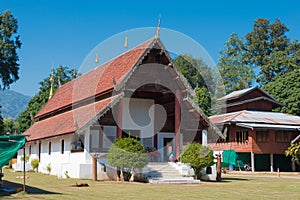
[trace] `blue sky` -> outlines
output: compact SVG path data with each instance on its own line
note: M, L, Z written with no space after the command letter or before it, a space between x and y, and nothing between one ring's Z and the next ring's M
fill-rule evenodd
M241 36L251 31L254 20L260 17L268 18L273 21L278 17L290 30L288 35L292 40L300 38L300 20L299 1L265 1L261 0L245 1L178 1L174 0L152 1L106 1L88 0L82 1L60 0L0 0L0 13L9 8L19 22L19 33L23 45L19 52L20 62L20 79L12 85L11 89L24 94L32 96L38 92L38 82L49 75L52 67L61 65L73 67L81 65L87 54L101 42L118 33L137 28L148 27L155 27L160 13L162 17L161 27L171 29L187 35L202 45L216 63L219 56L218 52L223 48L223 43L229 39L230 34L234 32Z

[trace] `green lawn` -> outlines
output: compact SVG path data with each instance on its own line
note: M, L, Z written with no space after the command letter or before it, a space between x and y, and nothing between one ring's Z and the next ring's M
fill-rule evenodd
M30 172L26 174L30 178L26 180L28 194L19 193L9 196L0 197L0 199L73 199L132 199L144 200L153 199L161 200L168 199L172 200L183 199L300 199L300 175L291 175L286 177L276 178L276 175L262 175L262 177L247 175L239 175L227 174L223 175L223 181L218 183L216 182L203 182L198 185L157 185L138 183L107 182L97 181L69 179L58 179L57 177ZM15 173L5 169L4 186L10 184L21 184L17 187L22 187L23 180L15 178L23 173ZM77 182L80 183L88 183L90 187L70 187Z

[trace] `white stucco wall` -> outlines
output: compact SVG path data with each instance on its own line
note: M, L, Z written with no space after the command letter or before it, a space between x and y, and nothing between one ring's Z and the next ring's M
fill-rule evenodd
M92 154L95 152L89 152L90 140L90 131L89 129L83 134L84 142L84 152L71 152L72 147L74 142L78 141L78 136L74 134L70 134L41 140L41 150L40 157L39 172L48 174L47 167L50 163L51 169L51 175L55 175L64 178L66 170L71 178L81 178L92 179ZM154 132L154 100L124 98L123 103L122 128L126 130L139 130L142 144L146 143L146 138L153 137ZM31 155L26 170L32 170L30 163L32 159L38 158L39 141L34 142L26 142L26 154L29 154L29 146L31 146ZM18 162L15 166L15 170L20 171L24 170L20 159L23 154L22 148L18 153ZM116 135L116 127L103 126L104 131L115 131ZM101 173L102 167L98 161L97 170L97 174ZM61 152L61 142L64 138L64 153ZM148 146L153 146L153 138L148 142ZM51 153L49 156L49 142L51 142ZM107 163L106 159L99 161Z
M47 167L49 163L51 167L51 175L55 175L59 177L65 177L66 170L69 176L75 178L92 178L90 173L82 173L83 170L91 171L91 156L85 149L81 152L71 152L73 142L78 140L77 136L73 134L63 136L49 139L41 141L41 147L40 162L38 171L42 173L48 173ZM26 154L30 153L29 152L29 146L31 146L31 154L26 170L32 170L32 167L30 165L31 160L38 158L38 150L39 146L38 142L27 142L25 150ZM18 158L17 165L14 166L16 171L23 171L23 166L21 161L21 157L23 154L22 148L18 153ZM61 152L61 140L64 139L64 153ZM49 142L51 142L51 153L49 156ZM88 140L85 139L86 143L88 144ZM97 168L101 169L100 164ZM85 137L89 137L87 133ZM89 168L90 170L86 170Z
M147 139L147 145L146 142L146 138L154 137L153 136L154 134L154 100L144 99L137 99L133 98L129 99L130 98L124 98L123 101L122 123L122 129L127 130L140 130L140 134L141 142L145 146L153 146L153 138L149 143L149 139Z

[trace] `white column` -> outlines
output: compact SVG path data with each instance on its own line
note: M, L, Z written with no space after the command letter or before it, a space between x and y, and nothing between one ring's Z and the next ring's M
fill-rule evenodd
M274 162L273 158L273 154L270 154L270 171L273 172L274 170L274 163L272 162Z
M202 132L202 144L203 146L207 146L207 130L203 129Z
M255 167L254 154L255 153L251 152L251 166L252 172L255 172Z

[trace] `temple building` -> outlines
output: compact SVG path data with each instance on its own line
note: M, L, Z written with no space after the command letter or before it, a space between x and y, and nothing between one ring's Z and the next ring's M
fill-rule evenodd
M209 138L207 131L212 124L192 100L193 92L187 81L176 67L158 36L149 40L126 52L87 73L80 76L72 81L61 86L34 118L38 120L24 133L28 135L25 152L31 154L31 159L38 158L40 162L39 171L47 174L47 166L51 166L51 174L64 177L65 173L74 178L92 178L92 156L96 155L98 159L98 173L102 170L101 163L107 163L106 156L108 149L117 138L128 137L135 137L150 151L156 151L151 161L162 162L168 161L168 156L171 150L177 160L180 160L180 153L186 143L194 141L201 143Z
M270 95L258 87L250 88L233 92L219 99L219 101L224 101L224 105L217 108L226 112L225 114L215 115L208 118L223 132L225 139L221 138L217 141L209 140L207 145L214 150L235 150L237 153L239 158L244 163L251 166L252 171L274 171L278 169L281 171L300 171L300 167L290 160L291 158L285 156L285 151L293 140L297 141L300 129L300 117L271 111L277 107L282 107L283 105ZM244 166L235 166L239 168Z

